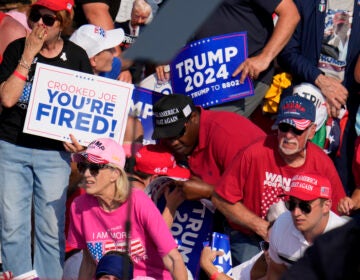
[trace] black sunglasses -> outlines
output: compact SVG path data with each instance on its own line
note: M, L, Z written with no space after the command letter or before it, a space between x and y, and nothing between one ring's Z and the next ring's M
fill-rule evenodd
M284 123L280 123L278 126L278 128L281 132L286 133L290 131L291 130L295 135L299 136L303 134L307 129L307 128L303 130L296 129L296 128L288 124Z
M112 167L105 164L98 164L92 163L80 162L77 164L77 168L80 174L84 174L87 169L89 169L90 174L95 177L98 175L100 170L103 169L108 168L112 168Z
M54 24L57 19L58 18L54 15L51 15L47 14L41 15L39 11L35 10L32 10L29 16L29 20L35 23L39 21L40 19L40 17L45 25L50 27L54 25Z
M310 202L306 201L302 201L298 202L298 203L291 199L289 199L289 200L285 202L286 208L290 211L294 211L297 206L304 214L308 214L312 211L311 200Z
M260 241L259 244L261 250L263 251L267 251L269 248L269 242L267 241Z

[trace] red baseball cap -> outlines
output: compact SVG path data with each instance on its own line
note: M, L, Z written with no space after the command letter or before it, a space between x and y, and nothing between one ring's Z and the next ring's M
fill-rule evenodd
M135 162L134 170L149 174L155 175L155 174L184 179L190 179L190 171L186 168L177 165L176 161L174 157L165 147L159 145L151 144L143 146L141 149L139 149L135 156L136 164Z
M48 8L49 10L56 11L60 11L65 10L69 12L71 12L72 9L74 5L74 0L37 0L36 2L31 5L34 6L42 6Z
M294 176L291 180L289 190L285 190L285 195L291 196L302 200L307 201L313 200L319 198L331 199L332 191L331 184L329 180L325 177L319 174L313 173L305 173L299 174Z

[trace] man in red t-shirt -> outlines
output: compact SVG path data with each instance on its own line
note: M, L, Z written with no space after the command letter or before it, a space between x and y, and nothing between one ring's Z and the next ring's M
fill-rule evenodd
M153 111L155 118L155 126L152 138L159 141L166 146L176 155L177 159L183 160L187 162L192 175L192 179L180 183L183 191L187 199L193 199L210 198L212 194L214 186L219 183L221 175L230 164L237 152L258 140L265 137L265 133L258 127L249 120L244 117L232 112L210 111L195 106L191 98L185 95L179 94L171 94L163 97L153 105Z
M233 266L243 262L259 252L258 242L262 239L267 239L269 223L265 220L266 214L271 205L279 201L279 196L289 188L291 179L294 175L304 172L316 172L328 178L332 184L332 211L337 212L336 206L341 198L345 197L344 189L338 174L330 158L317 146L309 141L314 135L316 130L315 117L315 107L312 102L299 96L290 96L283 99L280 105L276 125L278 126L277 135L271 135L255 143L239 153L225 173L215 190L212 199L216 207L227 218L229 225L227 232L230 236L230 241L232 250Z

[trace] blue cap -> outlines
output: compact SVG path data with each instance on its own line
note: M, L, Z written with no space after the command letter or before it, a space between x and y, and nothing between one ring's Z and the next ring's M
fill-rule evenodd
M132 263L130 259L127 255L110 254L108 255L104 255L100 260L97 266L96 271L96 279L97 279L104 275L111 275L116 277L120 279L124 279L125 262L128 262L128 270L127 279L132 279L133 277L133 267Z
M287 123L295 127L300 130L306 129L311 123L315 121L316 113L316 109L313 103L309 100L305 98L298 96L287 96L280 102L278 114L276 124L283 123Z

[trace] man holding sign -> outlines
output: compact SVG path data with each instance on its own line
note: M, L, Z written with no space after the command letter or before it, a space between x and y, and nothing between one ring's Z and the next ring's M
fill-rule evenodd
M216 110L220 110L233 111L248 117L260 103L272 81L274 70L272 63L273 60L289 40L300 18L297 9L292 0L251 1L245 0L225 0L208 19L196 33L192 41L205 40L209 37L234 33L246 32L247 38L247 44L242 46L244 52L248 53L248 58L243 61L237 61L238 67L233 69L230 74L234 77L238 75L241 84L250 78L254 82L255 96L229 102L223 105L210 107ZM169 79L169 70L161 66L157 70L157 74L160 80ZM278 20L274 29L272 14L276 13ZM173 76L175 69L171 69L171 76ZM238 46L240 53L240 46Z

